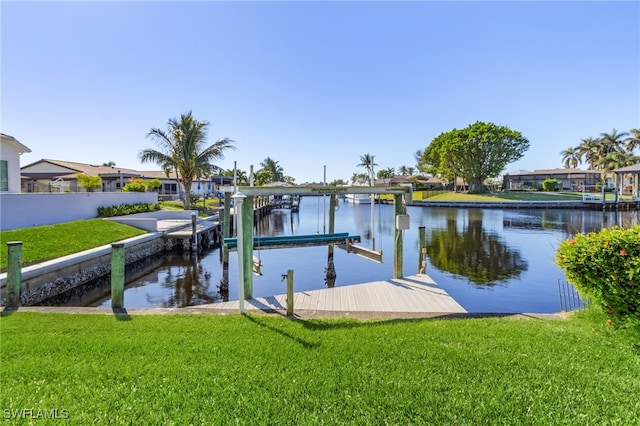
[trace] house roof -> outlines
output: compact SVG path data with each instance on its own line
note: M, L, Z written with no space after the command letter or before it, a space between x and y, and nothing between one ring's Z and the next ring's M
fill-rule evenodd
M164 171L139 171L132 169L114 166L94 165L83 163L50 159L42 159L33 163L21 167L21 173L23 177L30 178L55 178L60 177L64 179L74 179L79 172L91 176L98 176L115 178L121 175L124 177L142 177L149 178L168 179ZM68 170L68 173L64 171L48 172L36 171L28 170L34 166L46 163ZM175 171L170 174L170 179L176 179Z
M640 173L640 163L634 165L628 166L613 170L614 173L622 174L629 173Z
M585 170L574 168L557 168L555 169L543 169L531 171L519 171L519 173L514 173L512 172L505 175L543 175L566 174L584 174L586 173L601 174L602 172L598 170Z
M4 134L5 133L0 133L0 137L3 142L11 144L20 152L23 153L28 153L32 152L28 147L21 143L16 139L12 136Z

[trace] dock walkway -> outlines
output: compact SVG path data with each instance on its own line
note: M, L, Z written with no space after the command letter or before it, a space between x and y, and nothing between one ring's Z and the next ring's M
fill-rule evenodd
M294 293L294 313L306 317L319 317L349 316L357 318L378 318L426 317L468 313L445 290L441 288L427 275L420 274L409 277L316 290L298 292ZM286 314L286 294L246 300L244 304L246 312L261 312ZM239 301L232 301L182 308L188 310L209 311L235 313L239 312Z

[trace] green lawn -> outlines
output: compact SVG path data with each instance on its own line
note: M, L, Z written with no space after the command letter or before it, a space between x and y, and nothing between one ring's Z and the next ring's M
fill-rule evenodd
M112 221L99 219L90 219L45 226L38 226L0 232L0 239L2 246L0 253L0 269L5 272L7 265L7 252L6 243L12 241L22 241L22 256L23 266L56 258L79 252L147 233L143 230Z
M558 192L499 192L491 194L471 194L465 193L445 192L429 198L425 201L458 201L481 202L527 201L578 201L582 200L582 193Z
M411 424L464 425L637 424L640 414L640 331L608 328L603 315L590 313L559 321L503 318L361 322L353 320L297 320L255 315L142 315L117 318L111 315L36 314L18 311L0 318L1 404L5 418L14 410L27 409L63 412L73 424L186 425L190 424L333 425L407 425Z

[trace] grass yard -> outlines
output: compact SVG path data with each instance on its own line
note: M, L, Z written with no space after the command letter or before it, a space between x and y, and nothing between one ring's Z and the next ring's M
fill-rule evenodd
M491 202L520 201L582 201L582 194L567 192L513 192L502 192L483 194L474 194L450 192L441 193L427 199L424 201L454 201L477 202Z
M107 220L97 219L89 219L52 225L31 227L5 231L0 232L0 240L2 244L2 250L0 250L0 270L6 271L7 265L7 252L6 243L12 241L22 241L22 264L25 266L83 251L146 233L146 231L137 228Z
M0 318L1 400L5 420L22 409L65 412L71 424L155 424L169 425L208 424L315 425L319 424L360 425L458 424L462 425L637 424L640 414L640 331L608 328L602 315L587 311L561 321L502 318L360 322L353 320L289 320L281 317L250 315L142 315L120 318L110 315L37 314L18 311Z

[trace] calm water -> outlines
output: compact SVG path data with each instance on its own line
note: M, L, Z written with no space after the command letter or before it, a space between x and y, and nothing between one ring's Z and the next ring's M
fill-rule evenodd
M412 227L404 233L404 275L416 274L418 267L418 226L425 226L427 242L427 273L469 312L556 312L560 310L558 283L565 275L552 262L559 242L579 232L597 231L603 227L637 225L640 221L640 212L610 212L555 209L539 210L508 210L408 207ZM125 307L171 307L211 303L224 300L217 289L222 273L219 251L215 249L196 257L188 255L173 255L157 262L151 271L132 278L125 291ZM254 276L254 298L286 293L286 282L281 276L293 269L295 291L326 288L324 278L327 256L327 246L253 251L262 263L262 276ZM388 279L393 276L393 205L375 205L375 231L376 249L383 249L383 263L379 264L337 248L333 257L337 275L336 286ZM322 234L329 227L323 213L328 210L328 200L321 197L304 197L298 214L286 210L275 210L255 226L260 235ZM371 205L352 205L341 200L336 216L335 231L361 235L361 246L371 248ZM92 306L110 307L107 287L74 303ZM237 299L237 258L235 252L230 255L229 278L229 300Z

